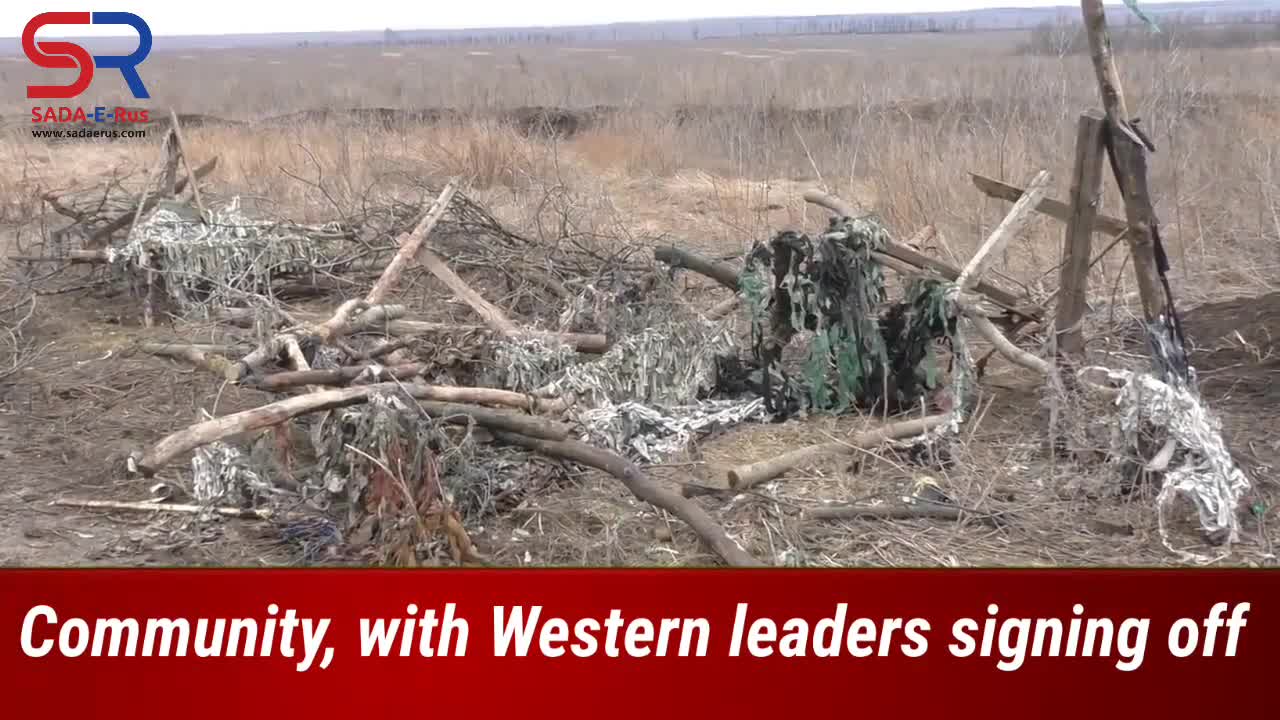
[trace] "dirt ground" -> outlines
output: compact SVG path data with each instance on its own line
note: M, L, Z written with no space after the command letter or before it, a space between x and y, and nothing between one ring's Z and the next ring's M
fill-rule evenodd
M202 339L200 328L141 328L136 303L126 291L106 285L62 292L93 281L68 270L68 278L46 286L23 333L42 352L0 387L0 562L23 566L274 565L303 563L301 549L270 522L232 519L198 522L185 516L75 509L50 505L58 497L143 501L156 481L182 485L181 464L150 480L128 476L126 456L194 420L200 406L230 413L265 401L261 393L229 386L179 363L132 352L130 346L142 339ZM890 451L807 467L744 493L714 493L699 501L748 549L772 563L828 566L1001 565L1162 565L1183 562L1159 542L1151 487L1119 496L1114 472L1044 451L1047 414L1030 379L1017 370L994 363L983 382L980 411L951 466L930 470ZM1280 442L1269 431L1280 418L1280 354L1273 337L1280 328L1280 292L1186 309L1183 317L1205 399L1222 418L1227 440L1254 482L1243 516L1243 536L1223 564L1274 565L1280 490L1272 472L1280 463ZM531 489L519 503L472 531L474 542L499 565L695 565L716 562L685 526L637 501L618 482L597 473L530 467ZM845 417L739 427L701 442L695 455L648 470L672 484L716 485L724 467L851 432L873 420ZM928 475L975 516L963 522L920 520L815 522L802 511L831 501L860 501L901 496ZM1178 548L1213 555L1199 537L1189 507L1173 530ZM338 552L306 562L363 562ZM1000 512L1006 521L995 526L983 519Z

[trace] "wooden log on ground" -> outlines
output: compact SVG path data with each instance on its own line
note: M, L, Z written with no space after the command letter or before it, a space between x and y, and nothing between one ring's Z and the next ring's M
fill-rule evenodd
M761 567L765 564L754 557L728 536L722 527L695 502L657 484L630 461L615 453L590 446L574 440L551 441L498 430L494 435L500 440L525 447L546 455L571 461L601 470L619 479L638 499L670 512L688 524L701 539L729 565L737 567Z
M951 414L940 414L891 423L872 430L862 432L844 441L818 444L791 451L767 460L735 467L728 471L729 485L736 490L742 490L778 477L800 465L823 457L853 454L860 449L871 449L889 441L916 436L943 425L951 419Z
M483 325L429 322L409 319L396 319L406 311L405 307L398 305L384 305L370 308L352 318L350 333L376 331L399 337L409 337L448 332L472 332L490 329ZM517 329L514 337L529 337L538 338L550 343L561 343L569 346L580 352L598 354L606 352L612 344L605 334L567 333L525 329ZM220 320L242 326L251 326L255 320L256 314L252 309L234 308L222 310L217 314ZM294 316L300 320L319 322L323 316L313 313L298 313Z
M225 376L236 364L226 356L237 350L237 346L222 345L178 344L156 343L140 343L138 349L149 354L181 360L220 376Z
M974 185L987 196L1009 202L1017 202L1024 192L1021 188L974 173L969 173ZM1072 212L1070 205L1047 197L1040 200L1036 207L1036 211L1064 222L1069 222ZM1126 222L1109 216L1097 215L1094 219L1092 226L1093 231L1115 237L1122 235L1127 229Z
M409 379L421 375L429 366L424 363L411 363L378 368L375 373L370 366L347 366L336 368L280 372L251 378L243 383L244 387L266 391L279 392L307 385L345 385L364 375L374 382Z
M57 506L92 509L191 514L200 514L207 511L219 515L238 518L267 520L273 517L272 511L267 508L256 509L252 508L222 507L210 507L188 504L175 504L152 502L131 502L96 500L56 499L51 504Z
M72 249L58 255L44 256L12 255L7 256L9 260L17 262L57 262L73 264L104 264L108 262L108 257L105 249L101 250L87 249L88 250Z
M919 505L887 504L876 506L857 506L849 505L812 508L804 513L809 517L816 520L879 519L938 519L958 522L961 516L961 509L951 506L927 504Z
M890 520L930 519L949 521L959 521L966 516L982 520L985 524L1000 526L1007 519L1004 513L995 513L987 514L971 512L954 506L925 502L917 504L903 504L899 503L871 506L845 505L813 508L805 513L810 519L827 521L838 520L871 519Z
M301 415L360 404L376 393L387 392L408 395L434 417L455 423L474 422L491 430L503 430L548 440L564 440L570 432L567 426L551 420L451 402L464 394L464 390L484 390L490 393L506 393L485 388L457 388L392 382L365 386L313 392L282 400L249 410L204 421L167 436L145 453L137 464L140 472L149 477L180 455L217 441L280 424ZM536 407L536 401L529 397L529 407Z
M694 252L671 246L654 249L654 259L675 268L687 269L705 276L714 280L730 290L738 291L738 284L739 272L730 265L707 258Z
M1095 112L1086 112L1079 117L1075 159L1071 189L1071 206L1064 237L1062 266L1060 270L1055 323L1057 348L1062 358L1076 360L1083 356L1084 350L1082 323L1087 303L1088 276L1092 249L1092 237L1101 197L1105 130L1104 117Z
M400 365L381 367L376 370L369 366L346 366L338 368L280 372L253 378L244 384L245 387L272 392L280 392L307 385L343 385L359 380L369 383L410 380L418 377L432 366L426 363L410 363ZM469 387L449 387L439 386L437 390L438 399L483 405L492 405L550 413L562 412L568 405L559 398L536 398L520 393L491 388Z

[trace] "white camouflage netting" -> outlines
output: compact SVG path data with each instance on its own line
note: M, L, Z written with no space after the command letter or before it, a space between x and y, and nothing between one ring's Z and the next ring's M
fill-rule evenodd
M270 278L281 273L308 270L327 261L326 246L303 233L301 228L252 218L241 210L239 196L224 204L210 209L209 224L201 223L194 211L180 214L171 203L163 203L140 221L124 244L108 250L108 259L112 264L127 263L143 269L154 269L163 276L164 287L183 313L207 316L210 307L228 306L248 295L270 295Z
M597 360L575 363L572 349L535 339L503 341L496 356L504 385L511 390L574 397L580 408L576 418L584 429L582 439L649 462L684 448L694 434L717 425L724 427L764 416L764 407L761 399L703 400L697 396L714 385L716 356L733 350L734 342L727 323L716 323L694 316L667 320L624 337Z
M1238 541L1239 525L1237 511L1242 496L1250 487L1250 480L1234 461L1222 437L1220 421L1205 407L1197 395L1188 387L1168 384L1149 374L1095 367L1085 368L1080 372L1103 371L1112 379L1124 383L1115 405L1121 408L1119 428L1113 438L1114 450L1136 447L1138 433L1144 422L1163 428L1185 453L1181 466L1167 471L1157 502L1159 526L1162 541L1167 548L1187 559L1205 562L1214 560L1175 549L1169 540L1166 524L1166 512L1179 494L1189 498L1197 509L1201 526L1208 533L1227 533L1228 543Z

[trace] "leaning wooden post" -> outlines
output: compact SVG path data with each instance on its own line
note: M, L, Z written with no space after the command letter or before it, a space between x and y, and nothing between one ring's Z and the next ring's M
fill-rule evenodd
M200 214L201 222L207 225L210 221L201 197L199 190L197 178L187 153L188 146L185 141L181 132L179 120L175 111L171 108L169 112L173 137L178 147L178 153L187 172L194 201Z
M1079 359L1084 353L1083 331L1081 325L1086 305L1093 227L1098 214L1098 205L1101 198L1105 118L1094 110L1080 115L1070 199L1071 209L1065 232L1055 323L1058 350L1065 359Z
M1102 0L1081 0L1082 11L1091 49L1091 55L1107 117L1106 145L1111 157L1112 169L1124 199L1128 232L1126 236L1132 255L1145 318L1150 332L1162 326L1173 335L1178 347L1182 342L1181 331L1164 278L1168 265L1160 240L1158 224L1148 185L1146 153L1155 148L1129 118L1111 47ZM1186 357L1168 358L1155 357L1156 362L1186 379ZM1186 351L1178 349L1180 356Z

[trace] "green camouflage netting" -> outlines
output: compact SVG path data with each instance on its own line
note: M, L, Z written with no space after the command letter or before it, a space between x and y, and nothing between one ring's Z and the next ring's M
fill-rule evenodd
M856 218L833 218L827 232L815 239L789 231L777 234L767 243L757 243L749 255L739 284L751 314L753 352L761 371L766 404L773 413L815 411L841 413L855 407L895 410L910 406L938 386L939 373L934 343L956 341L955 315L946 297L946 285L937 279L923 278L910 282L901 301L888 306L883 268L873 254L883 251L889 240L887 231L875 217ZM800 368L789 371L780 367L783 349L801 332L811 333Z

